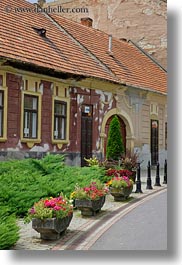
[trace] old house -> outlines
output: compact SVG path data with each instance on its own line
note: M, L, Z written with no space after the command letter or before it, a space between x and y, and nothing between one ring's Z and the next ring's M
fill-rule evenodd
M106 146L109 124L114 114L119 116L121 127L121 131L126 149L138 152L145 168L148 159L155 165L158 160L162 163L166 157L167 129L167 88L166 71L140 48L130 40L123 39L119 40L101 31L92 28L92 22L91 18L84 18L79 24L53 13L38 12L37 7L23 0L16 0L12 1L2 0L0 8L0 137L0 154L1 160L7 157L38 157L48 152L67 154L67 163L74 165L84 165L84 157L90 157L96 154L100 159L105 159Z

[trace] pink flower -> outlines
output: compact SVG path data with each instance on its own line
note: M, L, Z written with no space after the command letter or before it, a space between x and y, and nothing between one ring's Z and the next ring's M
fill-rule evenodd
M31 214L35 214L36 213L34 207L32 207L29 212Z
M88 191L89 193L90 189L89 187L85 187L84 189L87 193Z
M55 205L53 209L56 211L59 211L61 208L62 207L56 205L56 207Z

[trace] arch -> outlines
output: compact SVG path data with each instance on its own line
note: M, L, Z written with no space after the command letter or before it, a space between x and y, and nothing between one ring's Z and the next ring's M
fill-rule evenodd
M106 129L106 124L109 118L114 115L118 115L124 122L126 126L126 148L131 151L133 151L134 147L134 138L135 140L134 134L134 130L132 122L130 117L125 111L121 110L117 109L119 108L115 108L111 110L107 112L107 113L104 117L103 122L102 120L101 131L101 135L100 133L101 141L101 150L103 158L104 156L104 139L106 138L105 127Z

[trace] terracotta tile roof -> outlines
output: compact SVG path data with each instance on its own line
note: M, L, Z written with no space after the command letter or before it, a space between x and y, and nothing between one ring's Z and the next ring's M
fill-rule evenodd
M112 54L109 54L108 51L109 35L101 31L91 28L89 28L80 24L64 18L60 16L55 14L50 14L55 20L58 23L83 45L106 65L110 68L114 74L122 81L129 85L138 87L146 89L152 89L157 91L166 93L167 89L167 76L166 72L162 69L146 55L131 42L123 41L112 37Z
M0 57L4 57L15 60L20 61L55 70L59 72L69 73L99 78L119 83L125 83L132 86L153 90L166 93L167 88L166 73L162 69L131 43L118 40L113 37L112 44L112 54L108 53L108 35L101 31L86 27L80 24L64 18L55 14L51 14L47 15L43 13L29 12L15 12L16 7L32 8L33 5L23 0L2 0L0 7ZM34 28L46 28L46 38L39 36ZM11 12L5 12L6 6L11 7Z
M79 45L56 26L42 13L28 12L14 12L15 8L20 7L29 8L33 8L33 5L23 0L2 0L0 7L0 56L25 62L48 68L54 69L58 71L70 73L108 79L106 80L116 81L116 78L110 74L108 70L105 70L101 64ZM46 28L46 38L41 38L33 28ZM11 7L11 12L6 12L5 10L6 6Z

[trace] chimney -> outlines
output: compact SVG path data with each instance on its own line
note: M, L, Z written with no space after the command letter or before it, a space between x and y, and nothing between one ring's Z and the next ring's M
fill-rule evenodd
M81 24L88 27L92 27L93 21L91 18L87 17L83 18L81 18Z
M112 53L112 35L109 35L109 40L108 49L109 53Z

